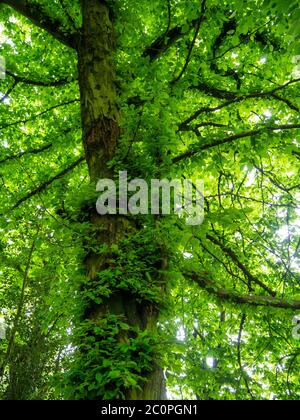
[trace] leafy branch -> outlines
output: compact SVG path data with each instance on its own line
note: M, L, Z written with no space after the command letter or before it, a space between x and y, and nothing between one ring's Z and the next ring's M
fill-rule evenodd
M260 307L275 308L296 311L300 310L300 301L292 299L281 299L273 297L264 296L251 294L239 294L230 290L221 287L216 283L207 277L207 273L203 274L196 272L184 272L183 275L187 278L192 280L202 288L206 290L209 294L213 295L222 300L225 300L242 305L246 304L251 306Z
M57 18L49 15L45 10L43 6L37 3L29 2L25 0L0 0L0 4L5 4L11 7L18 12L33 22L37 26L46 31L63 44L69 47L76 49L78 42L78 32L73 30L68 32L63 26L63 22Z
M187 57L184 65L180 73L179 74L171 83L173 85L179 82L182 77L187 69L191 59L192 53L198 37L201 28L201 24L204 22L205 18L206 4L206 0L202 0L201 12L201 16L197 23L195 33L189 49Z
M298 78L287 82L287 83L272 90L267 92L256 92L239 96L234 96L233 97L234 93L225 91L223 90L215 89L202 83L198 86L193 86L196 88L202 89L211 93L218 96L222 93L224 96L229 97L229 95L233 98L215 107L204 107L198 110L188 118L180 124L179 129L181 131L185 131L189 130L189 124L199 117L200 115L219 111L233 104L236 104L246 100L258 98L272 98L285 103L294 111L300 112L299 108L290 101L278 95L277 96L277 92L283 90L289 86L296 83L300 82L300 78Z
M31 149L12 155L8 156L0 161L0 164L2 164L12 160L19 159L25 155L29 154L33 154L35 155L49 150L52 146L52 144L48 144L39 148Z
M206 234L207 239L209 240L220 248L234 263L243 273L245 277L249 280L249 284L251 285L253 283L259 286L264 290L271 296L276 297L276 292L273 291L261 281L251 273L247 267L242 263L234 251L220 242L219 240L212 236L208 234L207 236Z
M36 195L37 195L45 191L49 185L50 186L55 181L60 179L66 175L74 169L86 159L83 157L81 157L78 159L63 170L51 178L44 182L24 196L25 197L20 198L16 203L11 209L11 211L15 210L17 208L22 204Z
M241 372L247 391L249 394L252 400L255 400L254 396L250 388L248 380L248 376L244 369L242 362L241 349L242 340L242 336L244 329L247 317L246 314L242 314L242 316L239 330L238 339L237 354L238 362Z
M223 145L228 144L240 139L253 137L268 132L274 132L288 130L296 129L300 129L300 124L288 124L286 125L280 125L276 127L265 127L261 129L246 132L230 136L226 138L218 140L215 140L211 143L202 145L197 149L190 150L177 156L178 157L173 158L173 163L177 163L185 159L190 158L196 155L201 152Z
M6 74L14 79L16 83L22 83L30 85L38 86L43 87L56 87L65 85L73 82L77 80L77 77L68 78L64 78L55 80L50 80L46 81L40 80L36 80L26 76L20 76L9 70L6 70Z
M8 90L2 97L0 100L0 103L4 102L9 96L15 88L17 86L18 82L16 81L14 81L14 82L10 88Z
M7 128L21 124L25 124L38 118L56 109L72 104L79 102L79 99L75 99L64 102L60 103L62 104L55 105L39 113L28 118L12 122L13 123L9 123L0 127L0 130L3 130Z
M23 278L22 287L16 314L14 319L13 326L10 336L8 344L7 350L2 363L0 367L0 377L2 377L6 366L9 361L12 352L14 347L15 339L18 330L21 317L24 306L25 296L26 289L28 284L30 267L31 267L32 260L36 245L36 241L38 237L39 233L40 227L38 227L36 235L33 241L30 249L27 263Z
M193 28L197 28L202 19L202 15L199 18L195 19L188 24L188 31L184 30L184 26L176 26L173 28L169 29L163 34L153 41L152 44L145 49L142 55L144 57L149 57L150 61L154 61L158 59L161 55L168 51L174 44L184 36L188 34Z

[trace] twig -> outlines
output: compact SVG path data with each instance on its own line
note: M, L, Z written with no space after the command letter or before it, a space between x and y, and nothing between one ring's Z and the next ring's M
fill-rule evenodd
M201 25L204 21L205 17L206 5L206 0L202 0L202 4L201 11L202 14L198 21L193 39L189 49L187 57L184 65L179 75L173 80L172 79L171 85L173 85L179 82L182 77L187 69L188 65L189 65L193 50L200 31Z

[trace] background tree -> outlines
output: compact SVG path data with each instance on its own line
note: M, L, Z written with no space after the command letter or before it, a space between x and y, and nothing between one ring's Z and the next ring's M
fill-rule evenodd
M7 60L7 75L1 82L0 156L1 170L1 308L8 326L6 339L1 341L1 373L3 398L152 399L166 398L165 379L171 397L209 399L297 398L299 391L298 371L300 354L297 341L292 338L293 316L300 310L299 291L299 81L299 10L297 2L267 1L171 0L131 1L68 0L38 1L1 0L0 53ZM95 185L99 178L114 178L119 170L128 170L130 178L202 178L205 182L206 217L202 226L190 228L177 216L98 216L95 207Z

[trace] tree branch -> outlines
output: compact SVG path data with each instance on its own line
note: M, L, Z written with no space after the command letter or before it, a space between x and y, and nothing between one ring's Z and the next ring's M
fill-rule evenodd
M202 0L201 12L201 16L197 23L195 33L191 44L188 53L185 63L180 73L179 74L171 83L173 85L180 81L180 80L184 74L187 69L188 65L189 65L193 50L200 31L201 25L204 22L205 18L206 4L206 0Z
M288 194L292 191L296 189L299 189L300 185L300 184L295 185L291 187L286 187L284 186L277 180L275 175L270 174L270 172L269 171L265 171L264 169L258 166L254 163L254 167L263 175L267 177L272 184L282 191Z
M42 111L42 112L32 116L32 117L23 120L19 120L5 125L0 127L0 130L3 130L12 126L18 125L21 124L25 124L39 117L44 115L49 112L55 109L68 105L78 102L79 102L79 99L74 99L51 107L46 110Z
M277 87L271 91L263 92L255 92L248 94L239 96L231 92L224 90L217 89L204 83L201 83L197 86L193 86L193 88L202 90L207 93L213 96L227 99L229 100L215 107L205 107L198 110L187 119L181 123L179 127L179 131L187 131L189 124L199 117L200 115L214 112L219 111L233 104L242 102L246 100L258 98L265 98L274 99L286 103L293 111L300 112L299 108L295 105L289 100L277 95L277 92L283 90L289 86L296 83L300 82L300 78L289 81L285 84L281 86Z
M36 195L41 193L45 191L48 186L49 186L55 181L63 177L73 170L74 169L81 163L85 160L85 157L81 157L67 167L62 171L57 174L48 180L44 182L23 197L19 199L16 203L11 209L11 211L15 210L17 208L22 204Z
M224 139L219 140L215 140L215 141L209 144L205 144L201 146L196 150L191 150L184 153L174 158L173 159L173 163L177 163L187 158L191 158L201 152L211 149L215 147L234 142L234 141L239 139L246 138L259 135L269 131L272 132L288 130L295 129L300 129L300 124L292 124L288 125L282 125L275 127L267 127L260 129L230 136Z
M52 144L48 144L44 146L43 146L40 148L34 149L30 149L26 151L21 152L14 155L8 156L0 161L0 164L2 164L12 160L18 159L25 155L30 154L38 154L48 150L52 147Z
M188 34L192 29L197 27L201 18L201 17L190 22L188 31L183 31L183 26L177 26L171 29L168 29L165 33L161 35L155 40L154 40L152 44L145 49L142 55L144 57L150 56L150 61L154 61L157 59L170 48L180 39L184 36Z
M47 81L35 80L25 76L20 76L8 70L6 70L6 74L14 79L16 83L22 83L30 85L38 86L43 87L55 87L62 86L66 84L71 83L77 80L77 78L74 78L70 80L68 79L62 79L50 81Z
M77 79L75 78L71 80L65 79L56 80L52 81L46 81L34 80L27 77L17 75L12 72L8 70L6 70L6 75L11 77L15 80L14 81L12 85L0 100L0 103L5 101L11 93L19 83L24 83L24 84L37 86L44 87L55 87L62 86L66 84L71 83Z
M0 367L0 377L2 377L6 366L11 356L14 346L16 333L17 333L20 321L24 307L25 298L25 294L28 283L29 277L29 273L33 256L35 250L36 242L39 233L40 227L38 229L29 252L28 262L27 263L23 278L21 293L18 304L16 315L15 315L12 329L6 353Z
M13 84L3 96L0 100L0 103L4 102L15 88L17 86L18 82L15 80Z
M49 16L45 11L42 5L26 0L0 0L0 2L9 6L27 18L33 23L37 26L46 31L59 41L65 45L72 48L76 49L78 42L78 33L73 30L68 33L63 26L63 22L56 18Z
M231 197L235 199L251 201L255 203L263 204L266 206L277 208L287 208L285 207L297 208L297 204L290 202L287 204L281 204L268 202L256 199L256 198L244 196L244 195L237 194L230 191L231 192L226 192L219 194L214 195L206 196L207 199L212 199L220 197L218 196L225 197Z
M252 400L254 400L255 399L248 382L248 376L243 367L242 360L241 352L242 336L246 321L247 317L246 314L242 314L238 337L238 341L237 354L238 362L241 372L247 391L249 394Z
M217 88L209 84L204 82L201 82L196 85L193 85L189 88L201 91L209 95L219 99L224 99L231 100L235 99L238 95L238 93L236 92L231 92L224 89Z
M269 294L273 297L276 297L276 292L273 291L257 278L251 274L247 267L241 262L235 252L221 243L220 241L208 234L206 236L209 241L210 241L219 247L234 263L243 273L248 280L249 280L249 285L253 283L259 286Z
M298 107L289 100L280 96L277 94L274 93L270 96L273 98L284 103L291 109L299 113L300 111Z
M256 295L246 295L237 293L224 288L219 287L218 285L207 278L207 274L203 274L194 272L184 272L183 275L187 278L192 280L209 293L223 300L227 300L235 303L243 305L245 304L257 307L263 307L276 308L296 311L300 310L300 301L296 300L290 299L289 298L285 300L273 297L264 296Z

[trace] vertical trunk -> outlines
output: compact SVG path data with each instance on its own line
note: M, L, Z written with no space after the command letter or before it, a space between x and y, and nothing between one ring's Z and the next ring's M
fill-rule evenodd
M143 256L139 251L137 256L133 253L134 239L141 234L133 219L117 216L100 216L92 209L89 218L91 225L91 243L84 246L88 249L85 261L86 271L86 280L81 291L85 304L84 314L80 329L79 348L77 364L70 378L77 390L74 397L90 399L165 399L165 390L162 370L157 365L153 339L159 311L157 302L145 295L145 288L157 280L156 291L160 296L165 287L158 273L163 263L159 246L153 248L151 259L153 263L145 270L140 270L141 286L136 282L133 286L130 278L132 269L123 257L127 251L138 265ZM113 173L107 164L116 154L120 131L119 124L120 117L118 108L113 66L114 37L109 7L104 0L82 0L83 24L81 40L78 53L79 59L79 74L84 147L91 180L94 184L101 178L113 178ZM154 278L149 282L149 271ZM130 244L124 245L125 237ZM138 289L144 287L143 293Z
M83 24L81 42L79 48L79 77L81 96L81 105L84 147L89 168L91 180L96 181L100 178L111 177L111 173L107 166L107 164L115 154L119 133L119 113L116 101L117 96L116 91L112 61L113 59L112 54L114 50L114 40L112 24L110 20L109 11L105 1L97 0L82 0Z

